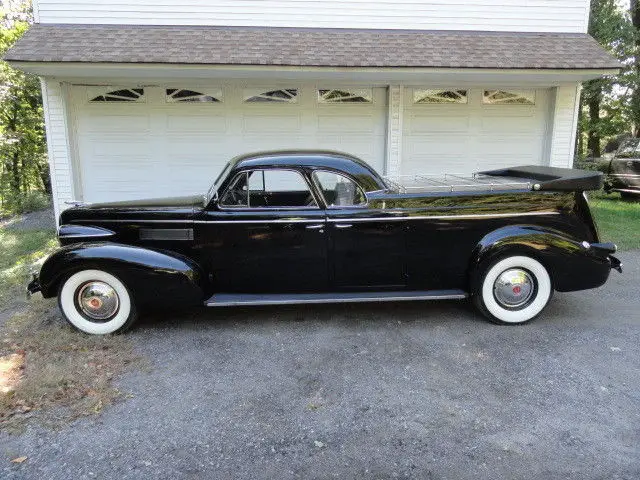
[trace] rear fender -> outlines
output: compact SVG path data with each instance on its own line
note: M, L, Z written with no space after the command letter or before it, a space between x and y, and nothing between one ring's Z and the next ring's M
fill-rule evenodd
M608 253L584 241L578 241L555 229L532 225L515 225L501 228L491 232L481 239L474 250L470 267L471 288L474 292L475 282L474 273L480 270L480 265L494 259L512 255L527 255L540 261L549 272L555 289L559 291L570 291L596 287L603 284L608 277L612 265Z
M119 277L131 291L137 302L142 304L165 305L194 305L201 304L204 298L204 276L200 267L196 262L182 255L173 252L159 251L127 245L107 242L75 244L63 247L47 258L40 271L39 280L40 289L45 298L56 296L61 281L76 271L95 268L105 270Z

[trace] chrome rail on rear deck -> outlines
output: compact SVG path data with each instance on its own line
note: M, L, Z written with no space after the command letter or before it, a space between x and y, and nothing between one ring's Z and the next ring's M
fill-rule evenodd
M413 191L423 191L441 192L446 191L453 192L476 191L515 190L533 190L533 183L529 180L510 177L501 177L479 174L466 175L462 174L416 174L414 175L384 176L384 180L403 193L410 193Z

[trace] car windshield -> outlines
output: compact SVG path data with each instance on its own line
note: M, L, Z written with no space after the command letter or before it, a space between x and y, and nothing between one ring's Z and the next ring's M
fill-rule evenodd
M226 177L231 167L231 162L228 162L215 181L208 191L205 197L205 207L208 205L218 190L222 182Z

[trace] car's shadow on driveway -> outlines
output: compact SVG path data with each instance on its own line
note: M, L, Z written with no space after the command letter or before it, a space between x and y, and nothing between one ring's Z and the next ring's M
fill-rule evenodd
M262 327L268 326L304 323L359 325L366 324L373 327L377 324L394 323L423 322L433 325L437 325L454 321L472 324L483 321L485 317L474 311L469 301L449 301L427 302L411 302L293 305L231 307L196 307L181 309L147 310L136 326L140 329L230 329L256 324Z

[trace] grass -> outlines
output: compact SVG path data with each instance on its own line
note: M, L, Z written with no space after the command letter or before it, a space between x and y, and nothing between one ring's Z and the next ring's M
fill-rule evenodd
M56 244L53 230L13 230L5 228L0 228L0 310L14 306L17 298L25 298L24 288L27 282L32 264L43 257L55 248Z
M52 308L52 302L37 298L28 309L13 316L2 331L2 343L0 347L0 362L14 360L20 375L13 375L14 379L0 394L0 429L18 431L38 413L37 420L44 425L56 427L82 416L98 414L104 407L124 397L123 393L113 386L113 379L132 368L140 365L140 358L136 355L130 342L125 336L92 336L80 333L60 321L57 311Z
M640 249L640 201L634 201L622 200L618 194L607 195L602 192L598 192L590 195L590 205L593 215L598 226L602 241L610 241L616 243L621 250Z
M25 424L33 419L52 427L56 427L81 416L97 414L106 406L121 398L123 394L111 384L114 378L141 362L126 336L92 336L79 333L62 321L54 300L46 300L37 294L27 303L24 289L34 262L41 261L56 245L54 230L18 230L0 226L0 318L6 319L0 331L0 429L19 432Z

